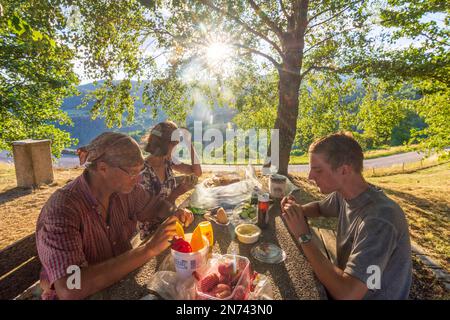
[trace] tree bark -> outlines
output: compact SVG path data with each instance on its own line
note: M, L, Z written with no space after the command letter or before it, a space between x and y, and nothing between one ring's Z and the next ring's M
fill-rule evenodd
M279 105L277 113L277 117L274 128L279 129L279 164L278 173L285 175L287 175L291 149L295 138L296 132L298 114L299 98L299 90L301 81L299 64L300 66L300 58L298 53L287 56L286 57L283 67L279 72Z
M291 149L295 138L297 125L299 101L299 92L302 79L301 72L303 60L304 44L304 36L308 21L307 17L309 0L297 0L293 5L294 12L293 17L295 21L295 28L284 33L282 38L283 60L282 66L279 70L279 103L275 128L279 130L279 164L278 173L287 175Z

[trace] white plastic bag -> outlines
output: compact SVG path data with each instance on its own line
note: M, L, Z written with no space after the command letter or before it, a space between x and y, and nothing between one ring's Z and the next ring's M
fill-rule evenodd
M223 207L225 210L232 209L236 206L250 199L255 186L261 189L261 184L256 177L255 170L250 164L245 171L245 176L244 180L224 186L212 187L208 187L203 183L196 186L194 191L190 198L190 206L198 208L207 209L219 206Z
M180 280L177 276L176 272L170 271L157 271L150 280L147 286L150 290L157 292L163 299L168 300L191 300L195 298L195 288L194 279L191 277L184 280Z

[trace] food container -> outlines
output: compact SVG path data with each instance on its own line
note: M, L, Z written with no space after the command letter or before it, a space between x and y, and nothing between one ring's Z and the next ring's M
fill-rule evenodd
M274 174L270 176L269 185L270 195L272 198L279 199L283 198L285 196L286 188L286 177L282 175L276 174Z
M205 273L205 277L212 274L223 275L219 271L219 265L226 263L232 263L235 268L234 275L234 282L233 289L229 295L219 298L210 293L201 291L200 279L195 282L196 292L196 300L248 300L250 294L251 282L250 262L248 258L237 255L226 254L211 264Z
M171 253L174 260L174 263L177 276L180 279L185 279L191 276L194 271L195 271L202 275L205 271L207 267L208 256L209 250L209 241L207 237L203 236L204 246L203 248L196 252L185 253L177 251L171 249ZM193 234L187 233L189 234L185 234L185 240L189 242Z
M246 202L244 203L239 205L234 208L232 212L232 218L235 225L243 223L249 223L256 224L257 222L257 209L255 205L251 205L250 203Z
M245 244L252 244L258 241L259 237L261 233L261 229L256 225L252 224L240 224L235 228L235 232L239 241Z

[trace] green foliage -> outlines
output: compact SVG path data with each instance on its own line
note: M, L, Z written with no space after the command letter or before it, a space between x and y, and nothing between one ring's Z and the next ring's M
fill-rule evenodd
M394 28L389 38L392 44L403 37L413 41L406 49L393 50L383 53L384 60L373 70L382 77L400 81L411 81L421 94L421 99L417 100L414 109L425 121L426 127L413 129L411 142L421 141L421 146L430 151L434 150L440 152L449 145L449 126L450 118L449 113L450 57L450 30L449 25L450 19L448 1L438 0L388 0L388 6L381 10L381 24L385 27Z
M53 123L70 124L70 118L58 108L63 98L75 92L74 85L77 81L71 61L81 61L86 77L105 80L84 98L84 107L91 99L90 110L92 118L104 118L108 127L120 127L140 119L133 106L140 98L153 119L160 117L157 110L162 109L168 117L181 124L195 104L206 102L210 107L225 106L235 107L239 112L234 120L242 129L282 127L284 131L293 131L280 124L293 123L298 112L295 146L301 154L314 139L337 130L351 130L367 148L387 144L398 144L411 137L407 127L416 123L419 127L411 138L434 148L447 144L446 133L449 64L448 9L444 1L424 0L351 1L347 0L308 1L308 7L302 7L303 1L243 0L188 1L154 0L93 1L83 0L42 0L30 1L10 0L4 2L5 16L0 23L0 93L2 108L0 114L0 148L6 148L9 141L25 138L52 137L55 155L64 146L72 143L69 137L53 127ZM280 75L287 71L299 77L302 83L292 91L290 104L283 103L286 97L279 94L290 85L280 82ZM354 70L365 80L375 76L384 81L364 84L366 92L360 95L356 84ZM383 29L381 47L367 36L377 22ZM385 49L403 37L415 40L407 49ZM132 80L136 80L139 88L142 79L146 80L142 98L133 93ZM211 56L211 48L217 45L225 53L217 59ZM436 21L426 16L436 12L444 16L443 21ZM349 73L351 77L341 78L339 73ZM444 106L438 110L433 103ZM406 89L404 82L412 84ZM420 124L423 117L426 127Z
M357 100L349 101L347 98L356 94L356 83L352 78L345 80L341 79L337 76L329 76L317 75L313 77L309 77L300 90L300 96L299 117L297 123L297 134L296 141L299 148L305 152L307 151L310 144L315 140L326 135L339 131L350 131L355 127L356 121Z
M106 80L103 84L87 94L85 98L86 103L89 101L94 101L91 111L92 118L94 119L100 116L104 116L106 125L110 128L114 126L121 127L122 125L122 117L126 111L127 115L127 123L131 123L134 119L135 107L134 108L135 97L132 96L131 91L132 88L130 80L125 80L114 83L110 80Z
M60 11L48 3L17 1L2 1L4 8L4 16L0 18L0 149L11 150L11 141L29 138L34 139L52 139L52 155L59 156L62 149L69 146L75 141L65 132L55 127L55 123L69 125L71 121L67 114L59 109L64 98L75 93L75 85L78 80L72 70L73 66L71 61L75 57L70 49L56 40L56 33L64 27Z
M363 130L362 141L365 148L373 148L385 144L391 145L392 131L400 125L402 121L406 119L408 112L413 102L407 98L412 98L408 92L401 94L400 88L391 88L388 83L380 81L371 81L366 87L366 94L362 100L358 116L358 129ZM397 91L393 92L396 89Z
M273 73L258 76L257 74L253 73L251 74L247 73L246 75L234 80L233 86L240 86L242 89L235 101L235 106L239 112L233 119L234 123L240 128L245 129L255 128L256 129L270 129L274 127L274 125L277 113L278 97L278 92L277 88L278 78L277 74Z
M71 4L67 13L69 22L64 34L64 40L71 44L75 50L83 66L85 76L91 79L101 79L106 80L85 98L84 107L91 98L96 102L90 111L93 118L103 116L108 127L120 127L125 123L130 124L135 120L134 109L135 98L132 93L131 86L131 79L136 79L139 85L144 71L150 70L154 63L152 55L149 57L141 47L142 43L154 27L150 20L146 18L144 10L137 1L132 0L112 1L103 0L99 1L76 0L74 1L63 1ZM114 80L119 77L124 80ZM125 112L128 115L123 119Z
M440 153L444 152L444 149L450 147L450 92L448 88L428 94L425 94L422 98L416 102L415 107L419 115L422 116L427 126L422 129L413 129L411 143L419 142L428 150L436 151ZM431 86L435 87L437 84L430 82L425 82L421 84L424 90L429 91L429 87Z
M168 118L175 122L182 123L186 120L187 115L193 108L194 101L187 96L189 92L185 84L175 78L167 77L160 77L162 78L157 78L146 84L143 95L143 103L147 105L151 105L153 118L156 118L159 109L164 106L163 111L164 110Z

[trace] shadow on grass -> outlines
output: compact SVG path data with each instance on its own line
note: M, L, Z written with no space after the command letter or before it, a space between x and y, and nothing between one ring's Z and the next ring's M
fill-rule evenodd
M0 205L4 204L5 203L16 199L27 195L32 194L33 190L32 188L27 188L15 187L4 192L0 193Z
M448 216L448 212L450 212L450 207L447 202L437 201L435 198L433 201L424 198L418 197L409 193L399 191L383 187L379 187L388 195L392 195L399 198L404 201L421 209L430 211L434 214L439 216L439 218L445 218Z

